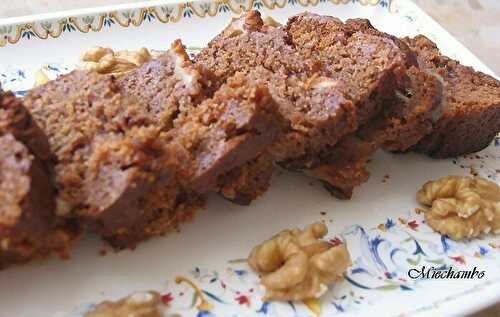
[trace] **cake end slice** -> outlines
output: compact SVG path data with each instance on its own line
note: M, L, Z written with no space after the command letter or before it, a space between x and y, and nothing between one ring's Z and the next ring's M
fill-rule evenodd
M71 246L80 233L79 226L70 221L58 219L55 215L54 189L50 172L49 161L51 154L46 137L34 122L20 100L10 93L0 93L0 269L15 264L22 264L33 260L45 258L52 253L57 253L62 257L68 257Z
M493 77L477 71L441 54L435 43L424 36L420 35L414 38L407 38L403 39L417 54L422 68L435 75L440 77L443 83L443 112L442 116L433 128L432 132L414 147L415 150L439 158L451 157L476 152L488 146L500 130L500 82Z

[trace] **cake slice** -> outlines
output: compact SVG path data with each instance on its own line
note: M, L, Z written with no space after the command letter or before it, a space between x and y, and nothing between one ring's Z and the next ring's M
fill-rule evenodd
M360 126L365 124L381 111L386 102L393 99L396 89L404 89L408 86L408 82L400 80L406 76L406 68L412 65L413 60L408 50L402 49L396 39L378 31L372 27L368 20L349 20L344 23L340 19L306 12L290 17L284 28L290 42L298 53L305 58L315 58L321 63L320 70L323 75L346 81L346 88L349 95L360 110L361 115Z
M176 180L177 159L174 151L162 142L160 129L154 127L149 115L135 98L122 94L113 77L80 71L76 71L31 90L24 99L24 103L37 123L47 136L51 150L54 154L54 177L57 190L56 211L58 216L77 220L100 235L116 248L133 247L139 241L164 232L186 217L184 210L179 210L178 188ZM157 223L165 223L162 228Z
M122 92L127 95L132 96L140 102L145 112L158 127L163 131L167 131L173 128L175 119L180 115L189 111L210 96L203 91L210 83L204 84L209 80L209 76L203 76L195 65L191 62L180 41L181 40L175 40L170 49L157 58L126 74L117 78L117 84Z
M310 170L308 174L323 181L327 189L336 197L342 199L348 199L352 197L354 188L367 181L369 177L369 173L366 168L366 164L375 152L380 148L391 151L399 152L404 151L415 145L431 130L441 113L440 105L442 86L436 77L426 73L412 66L407 71L411 83L404 93L398 90L394 99L388 101L383 110L373 119L354 133L345 137L332 149L326 153L321 160L322 164Z
M437 158L451 157L476 152L488 146L500 130L500 82L491 76L475 71L471 67L463 66L458 62L441 54L435 43L424 36L420 35L414 38L404 38L403 41L409 45L417 54L420 65L430 73L440 77L444 85L443 94L443 115L428 135L413 148L417 151L425 153Z
M258 156L262 150L274 141L281 130L281 117L266 87L242 75L235 75L208 96L205 91L208 79L191 64L180 42L175 42L172 48L158 59L118 78L112 76L82 71L75 71L30 91L23 100L36 121L47 135L50 147L54 154L54 172L57 191L56 211L59 216L74 219L101 236L117 249L134 247L139 242L153 236L161 235L191 217L194 210L203 204L205 193L218 190L225 174Z
M220 34L211 41L195 58L195 62L202 68L211 69L219 83L223 83L237 72L243 72L248 76L267 85L271 94L278 104L282 114L288 122L287 130L272 147L271 151L280 163L295 168L307 166L316 160L317 154L326 146L336 143L342 136L356 130L361 120L360 112L346 94L348 90L342 78L333 78L322 75L320 71L321 65L317 59L304 57L290 44L286 32L281 28L265 24L258 11L251 11L244 16L235 20Z
M189 111L180 115L174 122L174 128L170 130L168 134L174 143L180 146L186 153L188 165L183 168L190 173L185 186L198 193L204 193L217 190L224 185L225 175L254 159L276 140L282 130L282 118L274 101L265 85L255 79L238 72L224 84L218 88L212 97L207 99Z
M257 11L251 11L245 16L235 20L219 35L210 42L207 48L203 49L195 58L196 63L200 68L211 70L218 83L222 84L237 72L245 73L249 77L267 86L281 113L287 122L285 131L267 151L279 163L293 169L301 169L315 163L318 155L326 146L334 144L345 135L356 130L360 121L359 111L353 104L352 100L346 96L346 83L340 78L335 79L324 76L319 72L320 62L316 59L303 57L289 44L287 35L282 28L275 27L264 23ZM242 174L232 173L232 182L241 188L241 195L238 188L224 188L223 193L227 198L241 202L248 203L264 191L268 186L272 171L270 156L252 162L240 170ZM245 199L235 199L235 197L245 197Z
M158 235L164 233L166 227L171 227L190 217L191 210L203 203L205 194L219 190L225 183L226 175L256 157L265 148L274 141L281 130L281 117L266 87L248 80L243 76L235 75L217 90L211 98L206 98L198 104L194 103L185 104L177 110L177 114L170 120L162 121L173 126L163 125L157 118L166 118L161 111L150 113L155 127L163 132L154 141L171 150L177 164L167 169L175 171L175 181L151 185L156 198L161 196L164 200L150 200L156 204L150 210L165 210L166 216L149 218L143 216L133 225ZM127 94L132 93L122 88L122 92ZM113 219L119 218L117 214Z
M67 257L72 243L79 233L78 227L67 222L56 219L54 212L54 192L49 170L51 154L46 137L33 121L19 99L12 94L0 92L0 269L15 264L19 264L46 257L54 251L63 257Z
M376 30L365 20L354 20L343 23L338 19L306 13L292 17L284 28L261 19L258 12L252 11L245 16L235 20L203 50L195 58L198 65L211 70L220 83L237 71L245 72L266 82L273 97L278 103L281 113L289 122L288 129L269 150L279 164L292 170L302 170L325 181L330 180L329 188L339 186L348 198L352 192L352 184L358 184L368 177L363 165L375 150L382 145L396 149L414 145L425 132L417 133L413 121L425 126L431 109L436 106L435 95L430 96L428 103L420 94L408 104L406 94L403 101L395 98L397 90L420 92L427 85L417 80L412 81L407 74L407 69L415 63L415 57L405 44ZM244 177L232 176L246 193L245 203L256 197L248 197L248 186L243 185L245 180L253 183L260 194L265 186L257 186L255 180L260 178L265 185L269 177L247 177L259 174L250 170L263 170L253 161L251 165L242 170ZM351 162L345 158L355 157L343 150L363 147L363 156L356 155L360 162ZM366 140L357 133L371 130L372 137ZM431 89L437 90L435 78L426 78ZM235 189L226 191L228 198L240 196ZM351 182L346 181L347 174L357 178ZM339 142L343 143L336 150L335 145Z
M185 187L200 193L215 191L228 192L230 187L239 183L233 177L248 161L262 161L260 157L269 144L273 143L283 128L283 119L270 95L266 84L257 78L241 73L228 76L227 83L216 81L212 70L194 65L190 60L181 43L178 39L168 51L157 59L118 79L119 85L124 93L137 97L148 111L152 114L156 125L166 132L178 147L179 153L184 153L185 158L180 161L196 164L183 167L190 176L183 177ZM272 164L267 164L267 171L272 172Z
M378 108L367 117L356 132L348 135L332 148L327 149L320 155L320 163L306 173L324 181L327 188L339 198L350 198L354 188L368 179L369 174L364 165L376 150L381 147L393 151L404 151L415 144L432 129L434 123L440 115L441 86L439 80L433 76L422 71L417 65L415 55L406 45L396 38L378 31L365 19L348 20L344 23L332 17L306 13L291 17L287 23L286 30L297 50L304 55L317 57L322 63L322 71L334 77L339 76L350 82L350 93L364 109ZM384 72L376 72L377 65L393 65L391 80L393 81L392 90L375 91L369 89L378 79L383 81ZM394 59L399 60L398 64L390 64ZM366 106L373 104L378 106ZM366 93L372 91L371 95Z

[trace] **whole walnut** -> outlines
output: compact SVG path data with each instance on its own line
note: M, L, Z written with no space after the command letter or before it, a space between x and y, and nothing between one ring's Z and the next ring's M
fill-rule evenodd
M425 219L428 225L435 230L456 240L477 237L483 234L491 233L500 234L500 187L495 183L480 177L456 176L447 176L435 181L427 182L417 193L417 201L422 204L431 207L425 213Z
M251 268L262 275L261 281L266 290L264 300L302 300L320 297L327 290L327 286L341 279L347 268L351 265L350 256L344 244L336 246L320 239L327 235L328 229L324 223L314 223L302 230L298 229L285 230L254 248L249 255L248 262Z

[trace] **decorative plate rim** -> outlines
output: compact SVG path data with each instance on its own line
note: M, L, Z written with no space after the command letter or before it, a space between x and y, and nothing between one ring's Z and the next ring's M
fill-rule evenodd
M500 80L498 75L456 38L411 0L194 0L190 1L182 0L145 0L140 2L110 5L45 13L0 19L0 50L22 43L24 29L26 25L33 25L56 20L77 20L83 16L108 16L113 13L135 10L143 11L148 9L166 6L188 7L198 4L209 3L215 7L215 14L201 14L201 17L216 16L220 7L226 5L234 14L239 14L242 10L235 10L229 3L247 3L253 10L255 2L261 2L268 10L285 8L289 4L293 5L297 4L304 7L315 6L320 3L329 3L336 5L357 4L367 6L375 6L379 5L390 13L397 14L399 9L404 8L408 13L412 13L421 18L420 23L431 24L433 28L438 28L439 32L445 34L456 43L460 49L468 53L469 57L477 62L485 72ZM128 20L123 27L136 26L141 26L146 18L141 12L142 20L134 22ZM85 27L83 33L102 31L102 26L97 30L93 30L89 27ZM64 26L60 25L58 30L54 32L56 39L63 31ZM27 32L25 37L29 39L37 35ZM55 38L48 34L43 34L42 38ZM181 21L180 17L177 21L170 20L162 23L170 23ZM76 31L77 27L73 26L67 32ZM13 34L14 38L9 40L9 36Z
M178 22L183 19L195 16L199 18L211 17L230 11L234 14L240 14L249 10L265 8L269 10L281 9L289 5L299 5L305 7L316 6L321 3L330 3L334 5L359 4L365 6L380 6L391 12L391 8L395 0L196 0L192 1L180 0L152 0L140 2L62 11L2 19L0 19L0 48L34 38L42 39L57 38L63 34L77 31L81 33L98 32L112 25L118 25L122 27L140 27L146 19L148 22L157 21L164 24Z

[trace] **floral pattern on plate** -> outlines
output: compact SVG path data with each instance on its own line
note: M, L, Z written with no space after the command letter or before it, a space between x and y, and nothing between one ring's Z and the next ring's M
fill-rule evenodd
M315 6L321 3L330 3L334 5L344 5L350 3L358 3L362 5L378 6L384 10L391 9L391 0L224 0L220 1L209 1L189 2L174 4L165 4L144 8L134 8L94 14L88 14L66 17L58 19L36 21L36 22L0 26L0 47L16 44L22 40L58 38L64 34L78 32L84 33L97 32L114 27L139 27L144 23L176 23L183 19L212 17L224 13L240 14L253 9L259 10L264 8L270 10L281 9L287 6Z
M485 262L492 266L500 260L500 241L489 238L456 243L445 236L434 233L417 214L406 218L388 219L376 226L369 228L358 225L353 225L344 229L340 234L329 238L329 242L335 245L345 243L350 251L353 262L341 283L332 286L322 298L309 300L302 302L263 302L261 298L264 292L257 275L250 270L244 259L229 260L226 269L221 271L195 267L179 276L168 280L166 286L162 291L162 301L170 307L170 311L185 316L209 317L216 316L330 316L334 313L347 312L355 312L363 305L372 305L383 292L412 292L419 288L426 288L427 278L413 279L408 277L408 270L421 268L423 265L441 270L469 270L474 267L484 266ZM93 308L94 304L80 306L71 316L80 316ZM500 274L486 284L500 281ZM472 288L479 288L481 283Z

